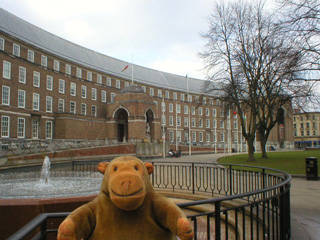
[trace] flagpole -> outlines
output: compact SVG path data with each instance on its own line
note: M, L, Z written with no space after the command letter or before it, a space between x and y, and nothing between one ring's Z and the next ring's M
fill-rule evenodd
M178 150L178 146L177 135L177 122L178 124L177 116L178 118L177 113L177 101L176 103L176 125L175 123L176 127L176 152Z
M132 56L132 64L131 62L132 68L132 72L131 76L132 80L132 86L133 84L133 54Z
M164 107L163 109L164 101L164 95L162 98L161 111L162 109L162 120L161 118L162 124L162 129L163 127L162 131L163 147L163 158L167 157L166 156L165 147L165 126L163 118L164 114Z

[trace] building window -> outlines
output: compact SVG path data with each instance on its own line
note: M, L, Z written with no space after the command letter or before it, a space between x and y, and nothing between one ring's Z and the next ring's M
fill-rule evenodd
M40 73L35 71L33 73L33 86L36 87L40 87Z
M173 99L176 100L177 100L177 93L175 91L173 94Z
M195 107L193 105L191 108L191 114L194 115L195 115Z
M206 116L210 116L210 112L209 108L206 108Z
M188 114L189 112L189 107L185 105L184 108L184 114Z
M170 92L169 91L165 91L165 98L168 99L170 98Z
M101 75L97 75L97 82L98 84L102 84L102 76Z
M87 74L87 79L88 81L92 81L92 73L88 71Z
M65 81L61 79L59 79L59 93L64 94L65 92Z
M180 142L181 142L181 131L177 131L177 141Z
M152 88L150 88L150 96L154 96L154 89Z
M174 142L174 133L175 132L171 131L169 133L169 141L170 143Z
M166 125L166 117L167 116L163 115L161 117L161 123L162 125Z
M47 80L46 89L50 91L54 90L53 89L53 77L49 75L47 75Z
M220 128L224 128L224 121L222 120L220 120Z
M199 119L199 127L202 128L203 126L203 119Z
M182 94L180 94L180 99L181 101L185 101L185 96L182 92Z
M52 139L52 121L46 121L46 139Z
M26 81L26 68L21 66L19 68L19 81L20 83L24 83L25 85Z
M6 61L3 61L3 78L10 79L11 79L11 63Z
M206 128L210 128L210 119L206 119Z
M215 117L216 117L216 109L212 109L212 116Z
M76 96L76 83L71 82L70 85L70 95L72 96Z
M77 68L76 71L76 77L78 78L82 78L82 69L81 68Z
M19 88L18 93L18 107L21 108L25 108L26 92L24 90L20 90Z
M192 96L190 95L188 95L188 102L192 102Z
M56 60L54 60L54 70L56 71L60 71L60 62Z
M177 117L177 126L181 126L181 117Z
M187 127L188 127L188 122L189 118L188 117L184 117L184 126Z
M65 104L64 99L59 99L58 102L58 111L59 113L63 113L65 110Z
M199 141L202 142L203 142L203 132L199 132Z
M162 98L162 90L158 89L158 97L161 98Z
M65 66L65 73L69 75L71 75L71 65L67 64Z
M92 96L92 100L96 101L97 99L97 89L93 88L92 89L92 94L91 92Z
M172 126L173 126L173 116L169 116L169 125Z
M237 129L238 127L237 121L234 121L234 129Z
M215 119L211 122L213 122L213 128L216 128L217 126L216 122L218 121Z
M39 111L40 107L40 95L36 93L33 93L33 110Z
M101 102L105 102L103 103L107 102L107 92L103 90L101 92Z
M180 104L176 104L176 109L177 113L181 113L181 105Z
M97 107L94 105L92 105L91 110L91 115L95 117L96 117L97 113Z
M166 108L166 106L165 102L161 102L161 108L162 112L165 112Z
M0 38L0 50L4 51L4 47L5 41L3 38Z
M24 138L25 136L25 118L18 118L18 125L17 134L18 138Z
M72 101L70 101L70 113L75 114L76 114L76 102Z
M202 108L203 107L199 107L198 111L200 116L202 116L203 113Z
M10 104L10 87L6 86L2 86L2 104L5 105L9 106Z
M192 127L195 127L196 126L195 122L195 118L193 118L192 117L191 122Z
M46 99L46 112L50 112L51 114L52 110L52 97L51 96L47 96Z
M115 93L111 93L111 102L114 102L115 98Z
M220 133L220 142L224 142L224 133Z
M107 86L111 86L110 87L112 86L112 82L110 77L107 77Z
M238 133L234 133L234 142L238 142Z
M223 117L224 116L224 112L221 108L220 113L220 117Z
M32 124L32 138L37 139L38 139L39 135L39 121L35 120L34 120Z
M86 104L85 103L81 103L81 115L86 115Z
M121 88L120 84L120 80L116 80L116 88L119 89Z
M143 91L146 93L146 87L144 86L142 86Z
M196 142L196 132L192 132L192 142Z
M7 138L9 137L10 121L10 117L8 116L2 116L1 127L1 137Z
M173 110L173 104L171 103L169 103L169 112L171 112L172 114Z
M14 55L18 57L20 57L20 46L16 44L13 44L13 55Z
M81 88L81 98L84 98L84 100L87 96L87 87L82 85Z
M47 57L43 55L41 55L41 65L45 67L47 67Z
M27 57L28 61L33 62L34 62L34 52L30 50L28 50Z

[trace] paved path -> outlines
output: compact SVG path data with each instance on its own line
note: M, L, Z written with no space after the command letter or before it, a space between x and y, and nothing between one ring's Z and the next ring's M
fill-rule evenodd
M320 180L316 181L309 181L304 178L293 177L292 181L291 190L291 221L292 235L291 240L320 240ZM152 159L155 161L163 161L186 162L190 161L195 162L217 162L217 160L226 154L199 154L188 156L188 155L173 159L171 158L162 158Z

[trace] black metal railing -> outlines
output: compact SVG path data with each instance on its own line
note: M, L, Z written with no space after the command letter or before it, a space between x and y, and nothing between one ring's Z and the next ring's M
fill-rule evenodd
M154 171L150 178L153 185L156 189L175 192L177 194L201 196L202 200L180 203L178 204L181 208L188 209L188 218L193 222L195 234L194 239L291 239L290 210L290 186L291 176L286 173L273 169L239 165L203 163L187 163L153 162L154 167ZM56 233L57 229L50 228L49 219L56 218L62 219L66 217L68 213L46 213L40 215L23 228L13 235L10 239L22 239L35 229L40 228L34 239L45 239L49 233ZM92 164L96 165L96 162L74 162L74 170L88 171L93 169ZM202 206L202 211L193 210Z

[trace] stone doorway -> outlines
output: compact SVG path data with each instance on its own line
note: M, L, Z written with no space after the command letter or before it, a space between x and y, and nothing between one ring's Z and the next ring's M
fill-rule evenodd
M128 115L127 111L123 109L119 109L115 114L115 118L117 123L118 141L120 142L124 142L128 140Z
M146 112L146 138L150 140L154 139L154 126L153 122L154 118L154 114L152 110L150 109L149 108Z

